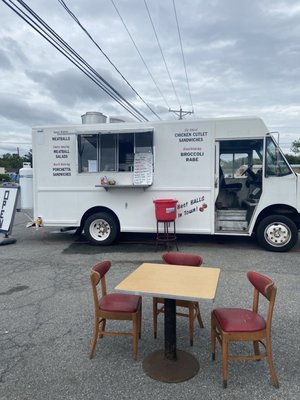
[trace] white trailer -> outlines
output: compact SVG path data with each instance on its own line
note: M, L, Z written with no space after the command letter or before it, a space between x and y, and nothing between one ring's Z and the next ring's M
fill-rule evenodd
M261 246L272 251L287 251L297 243L300 224L300 176L293 171L262 120L258 118L245 117L175 121L171 122L123 123L103 123L66 126L38 127L33 129L33 203L35 221L45 226L73 228L84 231L88 239L94 244L105 245L113 243L120 232L156 232L156 223L153 200L162 199L178 199L176 225L177 233L251 236L254 232Z

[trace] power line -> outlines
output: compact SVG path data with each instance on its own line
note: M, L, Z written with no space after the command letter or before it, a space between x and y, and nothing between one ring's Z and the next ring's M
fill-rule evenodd
M193 114L194 110L193 103L191 94L189 82L188 78L186 64L183 49L180 30L178 20L177 13L176 9L175 0L173 0L173 4L175 16L178 33L181 49L182 56L185 73L187 85L188 90L191 104L192 110L191 114L192 112Z
M151 16L150 13L146 0L144 0L144 2L149 18L155 35L159 49L160 49L161 55L165 65L166 70L172 85L174 93L180 107L181 109L181 106L180 101L175 88L173 80L172 80L170 72L166 62L162 48L160 44L156 30Z
M18 0L30 13L32 15L53 35L56 40L54 41L59 43L59 49L65 56L92 80L99 86L111 97L115 100L134 116L139 120L141 120L138 115L144 119L148 120L134 107L117 91L95 70L69 45L51 28L35 13L27 6L25 2ZM57 48L51 41L49 42ZM45 34L49 38L49 34ZM43 36L49 41L43 34ZM50 38L52 40L54 38ZM62 49L65 51L61 51Z
M158 119L161 119L157 113L149 106L139 94L133 87L120 71L110 59L91 35L87 30L81 23L77 17L75 15L68 7L63 0L58 0L58 1L67 12L86 34L95 45L105 57L108 61L127 84L134 92L139 98L149 109Z
M168 108L170 108L170 107L165 97L160 89L149 68L146 62L137 46L135 41L128 28L125 22L120 13L120 12L115 3L114 0L111 0L111 2L115 9L120 19L132 42L142 61L148 73L157 89L159 93L165 102Z
M139 121L148 121L146 117L141 113L114 88L96 71L68 44L48 25L24 2L20 0L16 1L21 4L29 14L27 14L11 0L1 0L37 32L79 69L120 105L124 108ZM38 23L33 19L34 17L38 22Z

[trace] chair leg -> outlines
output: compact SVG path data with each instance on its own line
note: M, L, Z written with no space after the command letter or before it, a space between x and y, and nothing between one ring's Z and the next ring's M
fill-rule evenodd
M133 359L136 360L137 360L138 345L139 329L139 319L140 317L138 311L137 313L133 315Z
M212 313L211 318L211 340L212 358L213 362L215 360L215 356L216 338L216 322L214 317Z
M139 311L138 326L139 330L138 335L139 339L141 339L142 321L142 305L141 303Z
M195 304L196 313L198 321L200 328L204 328L204 325L201 317L200 308L198 303Z
M99 333L99 322L97 318L95 321L95 323L93 337L90 347L89 356L90 360L91 359L93 358L94 352L96 345Z
M194 304L190 303L189 306L189 313L188 317L189 321L189 331L190 345L193 346L194 327Z
M257 341L253 341L254 354L257 356L260 355L259 344L259 342ZM261 360L256 360L259 361Z
M154 337L156 340L157 336L157 324L158 314L158 310L157 299L155 298L153 298L153 321Z
M227 388L228 370L228 341L226 337L222 334L222 361L223 379L223 388Z
M272 355L272 351L271 346L270 337L266 339L266 345L267 359L270 371L272 382L274 386L274 387L279 388L279 383L275 370L273 363Z
M100 330L100 336L98 336L102 339L103 338L103 334L101 332L105 332L106 324L106 319L102 318L99 323Z

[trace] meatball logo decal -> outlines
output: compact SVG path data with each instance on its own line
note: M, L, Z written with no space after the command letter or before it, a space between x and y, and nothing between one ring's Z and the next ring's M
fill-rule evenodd
M203 203L201 207L200 205L199 211L201 212L204 212L207 207L208 207L206 203Z

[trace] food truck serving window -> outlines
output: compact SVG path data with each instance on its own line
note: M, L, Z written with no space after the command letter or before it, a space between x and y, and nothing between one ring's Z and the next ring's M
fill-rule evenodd
M111 133L81 134L78 135L78 164L79 172L90 172L110 171L127 172L133 171L134 167L134 155L137 153L153 153L153 131L145 131L141 132L123 132Z

